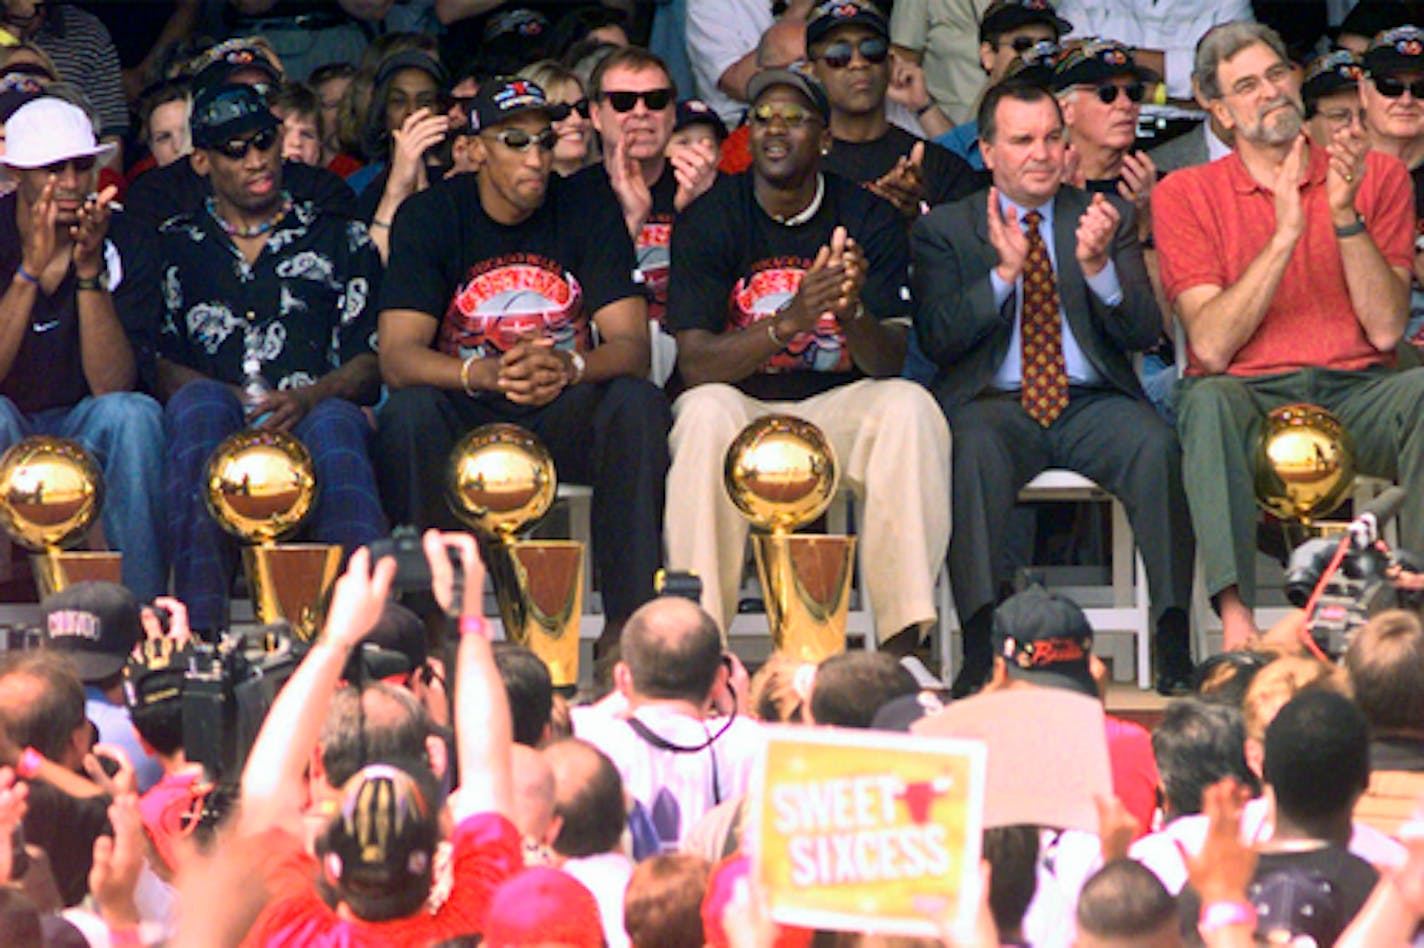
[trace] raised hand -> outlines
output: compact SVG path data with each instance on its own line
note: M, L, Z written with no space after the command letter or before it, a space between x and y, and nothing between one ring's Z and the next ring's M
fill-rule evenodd
M873 193L894 205L903 216L912 218L918 216L925 197L926 187L923 171L924 142L917 142L912 148L908 156L902 156L891 170L866 186Z
M427 183L424 156L427 151L442 141L450 131L448 119L445 115L432 112L430 108L420 108L408 115L400 128L392 132L391 164L386 188L397 197L403 198L424 188Z
M76 276L87 279L96 277L103 268L103 245L111 215L110 203L117 194L117 187L110 185L97 195L88 197L78 211L78 222L70 227L70 235L73 242L73 259Z
M1203 792L1203 814L1208 817L1208 829L1202 848L1196 855L1189 854L1178 844L1192 886L1200 895L1203 904L1221 901L1243 901L1257 862L1257 854L1240 840L1240 818L1250 792L1242 785L1229 777L1206 788Z
M1362 131L1353 125L1333 131L1327 150L1329 157L1329 165L1327 173L1327 198L1332 215L1353 217L1355 210L1355 199L1364 176L1366 167L1365 158L1369 148L1369 143Z
M17 201L17 215L22 242L21 265L28 274L37 278L44 272L54 255L57 244L55 230L58 211L54 196L57 185L57 176L51 174L39 196L29 209L29 221L24 221L22 207Z
M1276 235L1293 245L1304 231L1305 221L1300 191L1308 163L1308 151L1305 138L1302 134L1294 142L1277 172L1273 185L1276 215Z
M423 548L430 566L432 592L443 610L450 611L453 588L454 568L447 549L453 547L459 551L463 578L460 614L476 616L482 613L486 571L475 540L470 534L461 532L442 532L431 529L422 536Z
M322 635L322 641L348 650L354 648L374 627L381 615L396 571L396 560L392 557L384 557L372 567L369 549L361 547L352 554L346 569L334 587Z
M999 194L996 188L990 187L987 205L987 223L990 243L1000 259L996 269L999 276L1006 284L1014 284L1023 272L1029 248L1028 239L1020 226L1017 214L1012 207L1001 209Z
M98 905L103 919L112 927L125 927L138 924L140 920L135 900L138 879L144 863L143 827L136 795L128 793L116 798L108 809L108 817L114 831L114 836L100 836L94 842L92 867L88 876L89 889Z
M835 311L841 301L844 264L839 258L834 259L831 246L823 245L804 274L789 307L785 311L797 333L812 331L823 313ZM782 332L782 338L789 338Z
M673 168L677 186L674 202L675 211L680 212L709 189L716 180L718 156L714 150L701 141L688 146L677 149L670 154L668 159Z
M1094 276L1106 266L1115 233L1121 219L1119 211L1101 194L1095 194L1087 209L1079 219L1076 234L1076 244L1075 255L1087 276Z
M920 110L933 103L927 88L922 67L909 58L898 54L891 56L891 73L889 85L886 92L887 98L918 114Z
M640 163L630 154L625 142L620 139L613 143L607 168L610 184L623 210L625 222L631 236L636 238L652 209L652 195L649 187L643 178Z
M860 294L865 281L867 270L867 263L863 250L854 239L846 235L841 242L840 257L844 273L841 285L841 298L836 310L837 318L843 321L854 318L860 305ZM844 228L838 227L833 234L833 244L837 233L843 232Z

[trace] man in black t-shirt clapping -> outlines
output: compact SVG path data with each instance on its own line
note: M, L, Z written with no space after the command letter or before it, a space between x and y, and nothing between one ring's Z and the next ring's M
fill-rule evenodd
M602 179L552 177L553 121L562 113L530 79L497 78L483 85L470 109L470 147L482 169L478 175L461 175L407 199L394 220L380 315L380 363L391 396L381 415L379 464L386 509L395 522L427 526L453 522L443 494L450 450L459 435L491 422L514 422L534 432L551 450L560 478L593 488L593 561L601 576L606 623L601 651L613 642L624 618L653 595L652 579L661 562L661 537L669 410L663 394L645 379L649 362L647 303L632 277L635 256L618 202Z
M751 170L723 178L681 215L674 233L667 326L677 335L680 372L691 388L676 401L668 491L667 537L670 566L694 570L704 579L703 606L725 628L735 611L747 527L722 489L722 464L727 447L748 421L772 412L791 412L821 426L842 464L846 484L864 499L860 522L863 574L882 643L905 655L935 618L933 584L948 545L949 431L925 389L897 378L904 359L908 251L905 225L892 206L849 180L820 171L821 151L829 145L827 98L817 80L790 70L765 70L750 85Z

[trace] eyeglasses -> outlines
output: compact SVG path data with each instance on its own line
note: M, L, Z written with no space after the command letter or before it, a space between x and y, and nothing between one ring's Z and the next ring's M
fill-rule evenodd
M1415 100L1424 100L1424 78L1414 80L1407 83L1390 76L1381 76L1374 79L1375 86L1380 95L1392 99L1401 97L1407 88L1411 95Z
M816 117L815 113L801 106L793 104L774 105L770 103L763 103L750 110L749 117L753 124L764 127L770 125L773 120L779 119L789 128L798 128Z
M868 64L877 65L886 61L889 51L888 42L882 37L865 37L853 46L849 41L839 41L831 44L824 48L819 57L828 67L835 69L847 68L852 61L854 52L858 50L861 56Z
M1015 53L1021 54L1028 51L1033 48L1039 43L1045 41L1029 36L1017 36L1007 43ZM1005 41L1000 39L996 45L1001 48L1005 45Z
M552 151L556 144L558 136L551 127L545 127L536 134L532 134L522 129L515 128L502 130L496 133L494 137L502 143L505 147L518 152L526 152L537 145L543 151Z
M1342 128L1358 123L1363 125L1365 114L1363 109L1351 108L1342 108L1318 113L1332 129Z
M72 167L77 174L86 174L92 170L96 163L96 156L84 156L61 160L45 165L42 169L45 173L58 175L63 173L67 167Z
M589 100L585 97L568 104L568 108L585 119L589 118L590 114L590 105ZM649 108L653 108L650 102ZM627 110L617 109L619 111L625 111Z
M261 153L266 153L274 147L278 140L278 129L270 128L261 131L246 139L234 139L213 146L214 151L231 160L240 160L245 158L250 148L254 148Z
M1110 105L1114 104L1118 98L1120 93L1124 94L1131 103L1137 104L1143 101L1145 93L1145 85L1140 82L1135 82L1122 86L1112 83L1106 83L1095 87L1094 91L1097 97L1103 104Z
M615 112L624 113L632 110L640 99L649 111L659 111L669 107L673 98L673 92L671 88L664 87L640 92L632 91L606 91L601 95L611 106Z

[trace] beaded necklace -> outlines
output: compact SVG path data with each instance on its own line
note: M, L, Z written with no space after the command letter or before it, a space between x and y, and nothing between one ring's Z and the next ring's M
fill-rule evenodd
M218 214L214 197L210 196L205 200L205 206L208 213L223 232L232 237L241 238L249 238L263 235L270 231L293 209L293 198L285 189L282 193L282 203L276 214L264 222L244 228L234 226Z

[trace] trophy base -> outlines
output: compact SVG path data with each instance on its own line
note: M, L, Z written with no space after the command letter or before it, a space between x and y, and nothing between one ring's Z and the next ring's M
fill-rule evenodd
M122 583L121 566L121 554L117 552L70 552L52 550L32 555L31 562L38 594L42 599L75 583L87 581L98 581Z
M774 648L799 661L816 663L845 650L847 619L855 537L771 534L753 536L753 545Z
M541 540L492 545L488 548L490 573L495 587L506 635L512 641L530 649L548 666L554 687L575 686L578 680L579 646L579 625L582 609L584 544L575 541Z
M254 612L258 621L264 624L285 620L292 626L293 632L301 641L312 641L319 632L324 619L328 596L339 571L343 551L340 545L314 544L282 544L269 546L251 546L243 548L243 561L250 588Z

